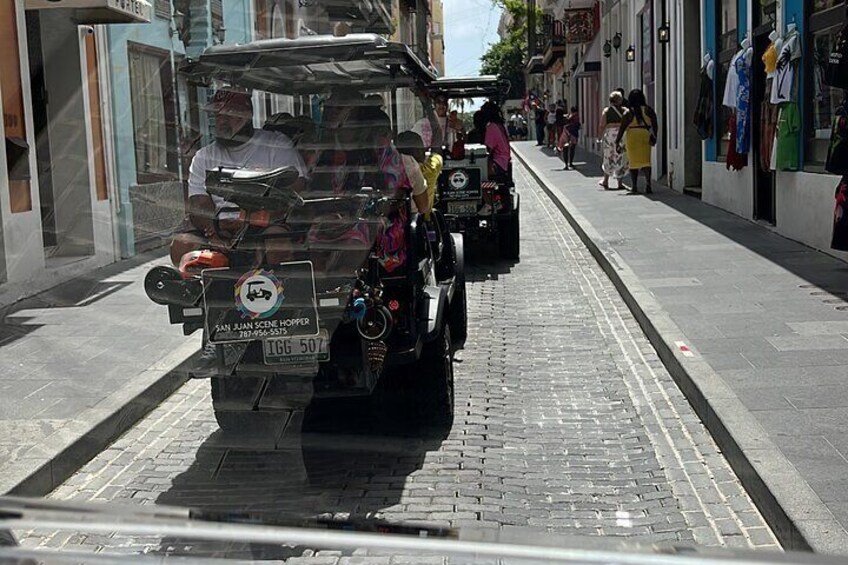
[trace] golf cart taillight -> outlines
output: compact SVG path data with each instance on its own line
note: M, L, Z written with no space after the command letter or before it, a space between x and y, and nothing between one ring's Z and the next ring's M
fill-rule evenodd
M179 272L183 278L191 278L199 275L203 269L229 267L229 262L228 257L220 251L208 250L197 250L186 253L181 259L179 267Z

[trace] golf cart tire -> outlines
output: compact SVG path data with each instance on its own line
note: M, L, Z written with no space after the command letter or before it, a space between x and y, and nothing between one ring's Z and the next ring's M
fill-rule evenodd
M452 426L454 414L454 393L453 350L449 324L444 324L437 338L425 345L422 355L415 367L414 378L418 381L417 392L417 412L418 421L421 425L442 429Z
M467 337L467 303L466 280L464 268L464 240L462 234L451 234L454 257L455 291L450 304L449 313L449 320L451 337L455 345L461 347L464 343Z
M217 422L222 432L229 436L242 436L254 439L274 439L279 433L281 415L280 411L261 411L255 408L264 386L264 379L252 377L219 377L210 379L213 410Z
M508 260L518 260L520 256L520 234L519 209L515 208L509 215L500 220L498 227L498 232L500 252L502 258Z

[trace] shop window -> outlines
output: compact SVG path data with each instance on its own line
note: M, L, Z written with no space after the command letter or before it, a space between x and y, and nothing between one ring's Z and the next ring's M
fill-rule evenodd
M134 139L138 182L143 183L154 182L174 178L177 174L176 128L174 122L176 100L175 100L168 53L132 43L128 50Z
M809 54L806 58L806 95L810 103L806 105L807 115L805 163L810 170L822 170L827 156L833 118L837 108L843 97L842 91L825 85L823 79L823 70L843 23L845 8L845 1L816 0L811 7L805 52Z
M737 0L722 0L716 4L718 25L716 29L718 50L715 78L717 90L717 114L718 126L716 130L719 134L717 146L717 156L720 160L726 157L729 144L730 136L728 125L732 111L721 104L723 98L731 61L738 50L738 34L737 30L738 12L738 5Z

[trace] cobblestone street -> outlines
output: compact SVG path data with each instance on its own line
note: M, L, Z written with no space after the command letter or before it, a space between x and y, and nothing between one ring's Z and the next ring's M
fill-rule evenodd
M377 516L394 521L421 521L459 528L523 528L560 534L627 537L641 542L779 549L776 540L713 441L673 381L616 290L565 220L524 168L515 163L515 178L521 197L522 258L518 264L486 263L469 268L468 296L469 336L464 349L456 353L456 415L447 437L415 438L363 425L355 413L322 409L320 417L337 419L347 434L326 435L308 478L289 470L291 452L229 446L218 430L212 411L208 380L191 381L51 494L54 499L186 506L216 510L261 510L280 518L297 519L324 513ZM97 548L110 551L143 551L203 554L210 547L177 541L72 535L19 534L24 545ZM305 555L300 549L267 558ZM332 553L320 562L335 563L340 557Z

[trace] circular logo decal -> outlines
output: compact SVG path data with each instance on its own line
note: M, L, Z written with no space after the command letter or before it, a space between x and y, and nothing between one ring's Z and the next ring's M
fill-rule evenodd
M235 285L235 302L236 306L244 318L259 319L270 317L278 310L284 299L282 282L270 271L258 269L244 274Z
M470 180L469 177L465 171L461 169L459 169L450 174L449 178L449 182L452 188L456 190L460 190L466 188L468 185Z

